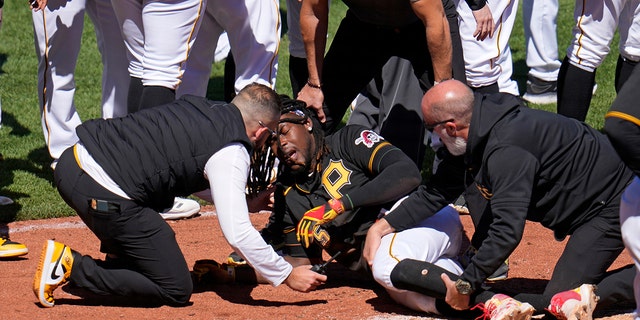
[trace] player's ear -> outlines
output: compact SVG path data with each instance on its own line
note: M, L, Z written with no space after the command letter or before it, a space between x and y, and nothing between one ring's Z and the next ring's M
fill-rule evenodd
M312 132L313 130L313 123L311 119L309 118L307 118L304 124L305 127L308 132Z

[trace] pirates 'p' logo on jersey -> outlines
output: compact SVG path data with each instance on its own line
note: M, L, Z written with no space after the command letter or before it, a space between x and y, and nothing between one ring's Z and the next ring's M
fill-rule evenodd
M366 147L370 148L376 143L384 139L375 132L370 130L363 130L360 134L360 136L355 140L355 144L357 145L361 143L363 143Z
M342 160L330 160L328 167L323 171L322 178L322 185L330 196L335 199L343 196L340 190L343 187L351 184L350 178L353 171L345 167L345 166Z

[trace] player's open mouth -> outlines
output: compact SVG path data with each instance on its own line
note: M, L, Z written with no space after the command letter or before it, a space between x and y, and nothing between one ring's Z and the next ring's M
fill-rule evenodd
M295 161L297 158L297 152L294 150L290 150L285 153L285 155L284 159L287 164L291 164L296 162Z

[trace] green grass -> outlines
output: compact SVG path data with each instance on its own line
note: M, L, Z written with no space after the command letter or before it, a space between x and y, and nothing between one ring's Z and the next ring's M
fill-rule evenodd
M52 182L52 172L49 167L50 161L43 139L38 107L37 78L37 59L35 55L31 14L26 3L15 1L6 1L4 9L3 23L0 33L0 96L2 100L2 126L0 130L0 152L5 157L0 163L0 195L10 197L16 202L12 205L0 206L0 222L67 216L76 214L62 200ZM81 51L76 72L76 84L75 103L82 119L99 117L101 72L102 68L97 50L92 23L86 18ZM593 99L587 122L597 128L602 128L604 114L608 109L615 96L613 85L617 52L617 37L612 45L611 52L597 73L598 91ZM519 14L511 39L514 63L514 78L519 82L520 90L524 91L527 71L524 59L525 53L521 14ZM564 57L571 33L573 0L561 0L558 27L560 57ZM291 95L290 83L288 77L288 38L284 36L281 46L276 90L281 93ZM207 95L213 99L222 99L222 62L214 65ZM329 39L334 35L338 23L345 12L345 5L340 0L332 0ZM535 107L555 112L555 104ZM281 0L283 17L286 11L285 2Z

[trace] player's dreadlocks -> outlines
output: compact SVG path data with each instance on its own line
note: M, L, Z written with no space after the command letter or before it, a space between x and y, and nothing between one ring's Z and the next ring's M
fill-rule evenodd
M275 155L271 147L279 145L279 140L276 136L274 141L270 138L261 149L254 149L252 156L248 186L249 196L255 196L260 192L268 188L275 178L273 175L273 166L275 162ZM310 118L315 128L319 129L312 131L317 147L315 154L318 160L329 151L324 142L324 132L320 129L321 125L311 110L306 107L306 103L302 101L293 99L285 95L280 95L281 103L281 115L291 113L296 116L290 118L286 117L280 119L279 123L288 122L298 124L303 124ZM277 171L282 173L282 170Z
M251 158L251 163L250 167L249 180L247 184L249 195L252 197L256 196L262 191L266 190L272 182L272 178L275 160L275 155L271 149L272 141L273 143L271 136L264 145L260 149L254 148Z

